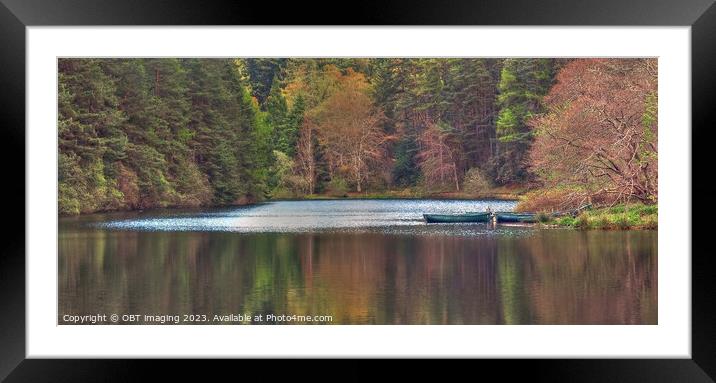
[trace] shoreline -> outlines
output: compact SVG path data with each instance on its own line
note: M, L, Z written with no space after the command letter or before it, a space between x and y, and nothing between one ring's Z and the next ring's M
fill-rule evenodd
M515 194L486 193L475 196L471 196L463 194L440 193L417 196L410 196L395 194L374 193L361 195L351 194L344 196L318 195L310 195L305 197L295 198L274 198L251 202L216 205L175 205L150 207L141 209L131 209L101 210L76 214L64 214L58 213L58 217L77 217L97 214L128 213L164 210L197 209L214 209L250 206L271 202L292 201L325 201L348 200L452 200L473 201L488 200L511 201L516 202L520 200L519 196Z
M473 200L477 201L482 200L521 201L519 197L511 194L502 195L498 194L484 194L472 196L468 195L435 194L431 195L411 196L388 194L377 194L373 195L369 194L367 195L359 195L339 196L321 195L311 196L300 198L279 198L266 200L262 202L279 201L301 201L340 200L467 200L465 201Z
M635 203L631 204L622 204L609 207L601 207L585 210L575 217L569 216L551 218L540 224L579 230L653 230L658 229L658 205L647 205Z

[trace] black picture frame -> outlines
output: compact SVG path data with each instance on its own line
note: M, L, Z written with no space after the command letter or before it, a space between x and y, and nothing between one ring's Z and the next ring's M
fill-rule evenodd
M613 0L479 1L460 0L449 2L369 1L350 3L350 10L344 10L333 3L219 1L209 2L203 1L0 0L0 125L3 129L2 174L11 181L4 186L8 196L3 210L13 218L5 228L0 265L0 380L6 378L8 382L81 381L127 381L146 376L141 370L146 367L165 369L167 362L107 360L53 360L26 359L25 262L25 211L19 200L25 201L25 168L18 163L25 163L25 58L26 26L91 25L395 25L520 25L691 26L692 104L692 127L690 132L692 143L692 206L707 209L707 198L714 195L714 186L709 183L711 143L714 137L714 93L716 81L716 10L712 0ZM508 378L521 377L543 381L570 381L713 382L716 378L716 266L704 240L711 228L707 219L692 211L692 235L692 254L667 254L692 258L692 359L558 360L541 360L479 361L481 373L490 370ZM351 376L360 375L358 368L344 370ZM186 373L186 367L175 371Z

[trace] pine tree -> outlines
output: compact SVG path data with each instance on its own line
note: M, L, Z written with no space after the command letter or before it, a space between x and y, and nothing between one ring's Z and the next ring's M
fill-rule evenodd
M59 153L58 177L59 189L58 203L60 213L71 214L114 208L120 203L122 196L112 178L114 164L126 156L125 150L127 139L121 128L127 117L117 109L118 103L114 81L103 72L100 61L92 59L83 60L61 59L58 61L59 77L58 131Z
M529 181L530 176L527 167L527 155L532 139L527 122L534 114L541 111L541 100L547 93L552 84L554 76L552 59L505 59L503 65L498 86L499 91L498 102L500 109L496 124L499 152L493 157L490 169L490 174L497 183L504 184Z
M257 99L263 111L265 108L265 103L269 95L275 81L280 80L281 72L286 64L286 59L280 58L249 58L244 60L246 69L248 73L252 95Z

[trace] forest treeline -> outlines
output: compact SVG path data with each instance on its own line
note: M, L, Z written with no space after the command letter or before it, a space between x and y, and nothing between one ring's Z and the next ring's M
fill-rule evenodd
M550 191L533 194L535 204L578 204L587 201L639 200L647 203L657 201L657 65L655 59L489 59L443 58L201 59L150 58L144 59L59 59L59 164L59 213L67 214L160 207L240 204L269 199L390 191L416 195L449 192L473 195L495 187L516 185Z

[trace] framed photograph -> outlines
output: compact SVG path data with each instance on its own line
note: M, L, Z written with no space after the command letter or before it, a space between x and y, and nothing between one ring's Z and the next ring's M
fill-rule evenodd
M713 263L703 244L709 225L705 197L707 168L715 63L716 9L710 1L669 2L489 3L359 5L353 15L328 20L294 4L279 12L264 4L170 2L146 4L1 0L3 123L7 130L6 171L24 187L24 208L10 202L8 208L26 224L9 224L0 281L4 312L0 319L0 377L13 381L126 380L141 376L136 363L106 360L148 358L471 358L498 372L505 368L487 360L499 359L540 369L539 381L713 381L716 369Z

